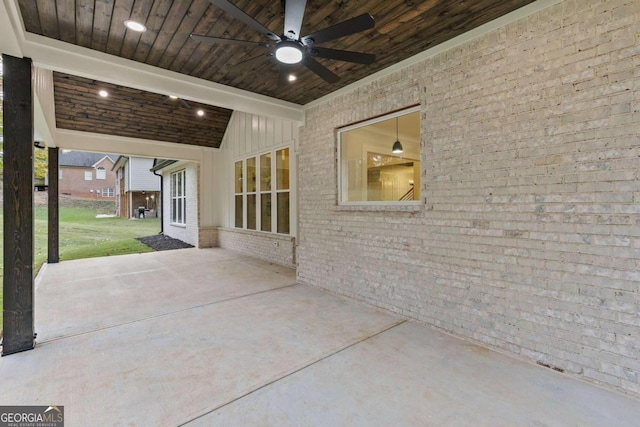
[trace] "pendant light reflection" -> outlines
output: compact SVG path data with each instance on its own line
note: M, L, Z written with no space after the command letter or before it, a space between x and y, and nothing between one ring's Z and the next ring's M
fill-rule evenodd
M404 152L403 147L399 140L398 133L398 122L399 118L397 116L396 118L396 140L393 144L392 149L392 153L396 154L400 154Z

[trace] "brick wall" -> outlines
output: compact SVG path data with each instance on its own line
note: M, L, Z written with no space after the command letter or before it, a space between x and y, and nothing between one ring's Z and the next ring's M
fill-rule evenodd
M199 248L208 248L219 247L218 240L218 227L200 227L198 231L199 231L199 235L198 240L199 244Z
M295 268L295 237L281 235L270 233L265 233L236 229L218 228L218 243L220 247L235 251L277 264Z
M640 394L640 102L640 2L628 0L589 1L573 0L561 3L308 109L305 127L301 129L299 159L299 217L298 281L320 286L526 358L600 384L632 394ZM418 212L337 208L335 128L417 103L421 104L423 207Z
M110 170L114 163L106 163L101 165L106 171L106 180L96 180L96 169L91 167L86 168L80 167L76 167L60 166L61 178L59 181L59 194L64 197L65 196L80 198L86 198L102 200L115 200L115 197L103 197L101 191L105 188L112 188L115 194L116 186L116 173ZM89 181L84 178L85 171L91 172L93 179ZM99 189L100 194L96 194Z

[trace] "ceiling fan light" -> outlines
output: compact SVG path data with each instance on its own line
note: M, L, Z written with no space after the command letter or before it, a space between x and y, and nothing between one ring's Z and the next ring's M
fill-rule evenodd
M276 59L281 62L287 64L296 64L301 62L303 54L301 50L297 47L290 44L289 44L278 47L275 52Z
M288 77L288 81L291 82L296 81L297 79L297 78L294 74L290 74Z
M124 23L127 28L137 32L143 32L147 30L146 26L138 22L132 20L128 20Z
M392 148L392 153L397 154L403 153L403 147L399 140L396 140L393 145Z

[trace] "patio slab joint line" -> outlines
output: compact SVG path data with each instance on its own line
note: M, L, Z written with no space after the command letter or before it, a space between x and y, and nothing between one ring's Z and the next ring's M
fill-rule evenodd
M290 372L277 379L268 382L239 396L234 398L227 402L220 405L215 408L178 425L178 427L186 426L196 420L213 413L224 407L229 405L254 393L271 385L281 381L286 378L342 352L365 341L382 334L407 322L407 320L401 320L379 331L360 339L319 358L316 360Z
M284 289L300 285L298 283L294 283L288 285L256 292L237 296L226 299L211 302L189 307L174 311L168 312L126 322L95 329L62 336L41 341L37 341L37 345L41 345L65 339L102 331L128 325L149 320L171 315L182 312L217 304L231 301L265 293Z

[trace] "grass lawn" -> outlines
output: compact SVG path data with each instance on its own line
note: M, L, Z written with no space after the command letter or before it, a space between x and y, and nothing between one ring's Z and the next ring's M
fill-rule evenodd
M160 223L158 218L139 220L131 220L117 217L111 218L96 218L96 214L114 212L113 202L84 201L60 200L61 205L59 213L60 233L60 257L61 261L85 258L147 252L153 251L149 247L137 241L134 237L142 237L157 234L160 230ZM47 259L47 207L35 207L35 249L34 270L35 274ZM3 212L0 208L0 283L3 277L3 246L1 242L3 234L2 224L3 218ZM2 286L0 286L0 308L3 302ZM0 314L0 331L4 320Z

